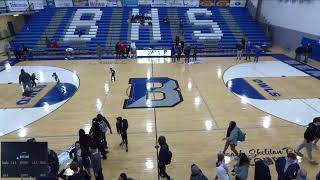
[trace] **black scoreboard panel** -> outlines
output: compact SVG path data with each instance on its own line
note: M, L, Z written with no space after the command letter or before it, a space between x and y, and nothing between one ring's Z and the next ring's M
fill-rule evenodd
M47 165L48 151L48 147L47 142L1 142L1 177L5 178L6 177L41 177L46 176L47 172L48 172Z

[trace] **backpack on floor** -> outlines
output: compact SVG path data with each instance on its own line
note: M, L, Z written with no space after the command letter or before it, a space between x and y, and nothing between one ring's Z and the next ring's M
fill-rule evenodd
M246 133L242 132L240 128L239 127L238 134L238 139L237 140L242 142L245 141L246 137Z

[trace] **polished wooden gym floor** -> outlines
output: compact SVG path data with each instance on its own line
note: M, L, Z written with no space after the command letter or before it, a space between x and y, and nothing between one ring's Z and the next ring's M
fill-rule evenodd
M103 172L106 180L116 180L121 172L125 172L131 177L137 180L157 180L157 158L155 146L156 134L166 136L170 148L173 153L172 165L167 166L167 173L176 180L186 180L190 178L190 166L194 163L198 165L209 179L213 179L215 175L215 163L217 153L223 150L225 137L229 121L234 120L242 130L248 134L245 142L240 142L237 149L248 154L253 164L255 158L268 158L269 162L274 163L273 158L286 155L286 149L295 148L303 139L304 127L289 122L263 112L248 104L242 103L240 98L231 93L224 83L222 78L225 70L234 65L239 64L246 61L237 61L233 58L201 58L202 64L187 65L180 63L172 64L169 60L149 59L127 60L90 61L32 61L22 62L17 65L24 66L43 65L61 67L76 72L80 79L80 87L74 96L60 108L41 119L25 127L26 137L20 138L17 131L0 137L0 141L22 141L28 138L34 137L39 141L47 141L50 148L58 152L68 149L78 138L77 133L80 128L89 129L92 118L98 113L100 106L102 114L106 116L112 127L113 133L107 135L109 150L108 159L103 162ZM172 108L163 108L123 109L124 100L128 98L127 92L129 79L137 77L168 77L178 81L183 98L183 102ZM129 125L128 133L129 147L129 153L119 147L121 138L116 132L115 124L117 115L128 119ZM310 90L302 91L306 87L318 88L319 84L307 84L311 79L293 79L287 78L283 81L292 85L291 81L305 82L296 91L287 92L284 87L283 91L287 93L297 93L299 97L309 96L314 97L320 93ZM309 164L305 158L299 159L300 165L307 170L310 179L314 179L319 167ZM110 80L109 67L116 69L117 82L112 83ZM230 156L226 158L230 172L235 162L234 158ZM313 150L314 159L320 162L319 150ZM254 178L254 166L250 166L249 175L249 180ZM274 164L270 164L273 179L277 179ZM272 86L283 87L282 81L273 81ZM270 57L262 57L260 61L275 61Z

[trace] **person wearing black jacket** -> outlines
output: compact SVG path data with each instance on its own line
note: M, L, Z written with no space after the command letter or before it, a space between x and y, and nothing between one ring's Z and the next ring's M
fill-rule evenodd
M304 47L302 46L300 46L296 48L295 53L296 53L295 58L296 61L301 61L301 56L304 52Z
M312 52L312 47L310 43L307 43L309 44L305 47L304 52L305 59L304 62L307 63L308 61L309 56Z
M71 159L73 159L73 162L77 162L81 169L84 167L85 169L89 170L90 165L90 161L89 158L90 154L83 146L82 148L79 141L77 141L75 142L75 146L69 153L70 160Z
M254 180L271 180L271 175L269 167L266 162L262 160L259 160L255 162L255 171Z
M89 151L89 147L92 143L93 141L90 135L86 134L84 130L82 129L80 129L78 133L79 133L79 142L81 146L82 147L87 151Z
M29 73L25 72L25 70L23 69L21 69L21 72L19 76L19 84L22 84L23 86L23 90L26 91L30 91L32 90L31 77Z
M48 171L46 175L47 176L36 177L35 180L59 180L58 176L53 174L51 171L51 170L50 166L47 166Z
M52 174L57 176L58 175L59 167L59 160L57 155L56 152L55 152L52 150L48 149L48 163L47 161L48 167L49 165L52 173Z
M278 180L288 180L295 179L300 168L299 164L298 166L296 155L293 153L289 153L288 152L287 157L281 157L276 160L275 164L276 170L278 174Z
M99 123L96 121L92 121L92 123L93 123L91 128L90 131L89 135L91 135L93 140L93 142L97 147L101 153L101 154L103 157L103 159L107 159L106 152L106 151L104 147L105 141L104 143L103 133L100 128Z
M73 162L70 164L70 168L74 173L73 175L69 176L64 175L64 174L66 170L67 169L63 169L59 174L59 177L65 180L90 180L91 178L89 174L85 171L80 169L79 165L77 164L79 163Z
M93 122L97 122L99 124L100 130L102 134L102 136L104 143L105 148L108 148L107 143L106 134L108 129L110 130L110 134L112 134L112 130L110 124L105 117L100 114L99 114L91 121ZM89 134L91 134L91 129L90 132Z
M304 139L302 143L297 148L295 152L297 155L303 157L303 154L299 151L305 147L307 152L309 162L314 165L318 164L314 159L313 161L312 154L312 142L316 139L317 135L317 126L320 126L320 117L315 117L317 118L314 118L312 123L309 124L307 129L306 130L304 134Z
M188 44L184 50L185 58L185 63L189 63L190 61L190 57L191 49L189 45Z
M116 127L117 129L118 134L120 134L122 139L122 143L121 141L120 145L121 147L124 143L126 146L126 152L128 152L128 141L127 137L128 121L126 119L122 119L122 117L117 117Z
M159 175L168 179L169 180L171 179L169 175L166 172L166 166L170 160L169 153L170 155L169 147L167 143L166 142L166 138L163 136L159 136L158 140L159 146L160 144L160 149L158 159Z

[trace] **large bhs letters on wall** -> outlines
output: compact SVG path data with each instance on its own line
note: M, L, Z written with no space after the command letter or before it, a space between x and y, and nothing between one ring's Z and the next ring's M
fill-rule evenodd
M42 9L43 9L43 4L42 0L29 0L29 4L27 0L9 0L11 1L6 1L6 4L10 11L26 11L30 4L31 9L35 10Z
M55 0L55 7L72 7L73 5L73 4L72 0Z

